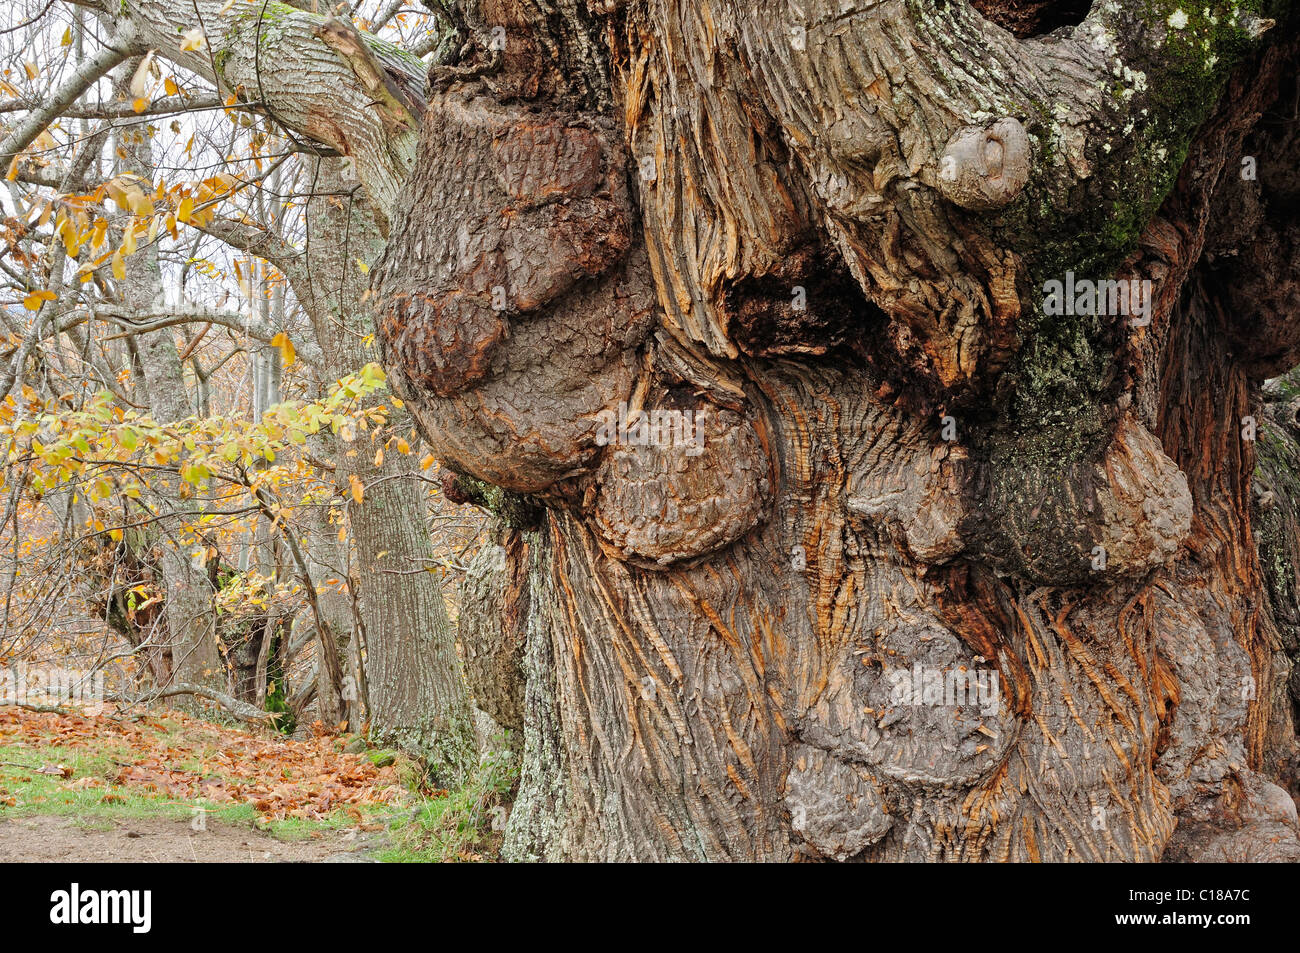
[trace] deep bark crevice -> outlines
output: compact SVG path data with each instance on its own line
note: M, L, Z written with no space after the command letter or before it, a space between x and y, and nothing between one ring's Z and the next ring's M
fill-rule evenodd
M987 18L1022 39L1050 33L1060 28L1077 26L1085 19L1092 5L1092 0L971 0L971 4Z

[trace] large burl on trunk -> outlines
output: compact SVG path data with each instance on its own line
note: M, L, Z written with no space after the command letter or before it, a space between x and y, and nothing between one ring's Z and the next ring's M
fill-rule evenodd
M1260 383L1300 361L1296 17L1289 3L1122 0L1087 5L955 0L638 0L592 4L478 0L454 11L466 39L458 62L434 68L414 172L396 206L373 294L388 362L430 440L471 496L501 511L495 583L478 579L504 623L472 626L477 671L515 682L490 692L525 734L522 788L508 825L507 856L540 859L1019 860L1300 859L1293 800L1275 781L1295 757L1288 649L1265 591L1250 518Z

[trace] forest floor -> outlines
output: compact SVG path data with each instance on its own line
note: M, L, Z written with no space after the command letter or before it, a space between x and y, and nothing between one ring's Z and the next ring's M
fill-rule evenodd
M457 791L424 789L416 763L393 751L367 751L356 740L318 732L304 740L207 721L174 711L120 716L43 712L0 706L0 861L243 862L470 861L492 859L496 840L488 823L511 783L490 770Z
M228 825L212 820L203 831L194 831L187 820L143 818L86 822L67 817L34 815L0 822L0 860L11 862L249 862L259 863L372 861L374 855L355 841L344 840L351 832L331 832L318 839L287 841L271 834L258 832L246 825Z

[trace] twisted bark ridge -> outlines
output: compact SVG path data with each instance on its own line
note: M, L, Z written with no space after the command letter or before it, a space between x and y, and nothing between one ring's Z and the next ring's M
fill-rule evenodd
M1295 123L1296 15L1290 3L1115 0L1088 5L914 0L633 0L595 5L482 0L460 7L467 43L459 62L434 68L413 171L398 197L373 299L389 364L439 455L461 473L544 504L540 520L502 527L499 567L480 567L473 587L509 625L473 625L476 679L515 681L478 691L525 736L523 788L508 827L507 852L518 858L988 860L1300 859L1292 798L1272 782L1294 758L1289 650L1265 605L1250 512L1259 383L1298 361Z

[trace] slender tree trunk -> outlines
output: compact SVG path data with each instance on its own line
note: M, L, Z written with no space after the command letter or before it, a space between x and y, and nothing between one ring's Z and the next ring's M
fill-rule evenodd
M436 575L431 572L435 552L424 520L411 518L423 511L423 494L412 476L417 471L412 459L391 466L383 482L375 482L362 504L349 504L363 602L362 609L369 646L368 673L371 742L422 754L445 781L456 779L475 762L477 752L470 707L452 637L453 633Z
M350 730L358 730L361 726L354 678L351 688L347 686L350 646L354 636L351 603L346 584L347 564L347 543L338 539L338 527L328 522L326 509L316 508L307 515L304 551L317 592L317 602L326 637L332 640L339 661L337 672L339 684L330 683L332 666L321 666L317 671L318 685L317 698L339 698L336 721L346 721ZM310 439L313 452L327 458L331 456L336 444L332 434L327 431Z
M410 415L399 406L390 407L389 431L396 436L387 448L358 434L350 441L338 440L335 458L336 480L348 495L348 520L355 548L361 617L367 637L367 673L371 741L423 756L437 775L449 783L463 776L477 759L471 711L435 566L433 543L425 523L425 501L417 452L402 453L396 443L417 444ZM372 262L382 244L373 209L357 196L358 183L343 176L343 162L322 159L316 177L316 189L327 197L311 202L307 254L313 281L309 310L322 348L335 375L352 371L377 357L372 343L373 319L364 301L367 278L359 263ZM363 489L359 502L350 491L353 477Z
M166 598L164 607L171 646L172 676L175 680L215 688L225 687L225 670L217 650L211 587L206 570L194 563L191 548L180 544L180 518L169 515L186 507L177 485L164 478L154 481L149 500L163 518L151 531L150 538L158 539L157 558ZM143 379L139 385L152 417L159 423L173 423L194 414L173 334L169 328L135 336L136 353ZM121 291L127 307L146 312L163 299L164 288L155 245L148 244L126 259ZM154 171L151 136L148 125L133 125L117 131L116 142L120 171L130 172L150 184ZM116 88L122 93L139 61L133 59L126 64ZM192 700L183 700L182 705L198 704Z

